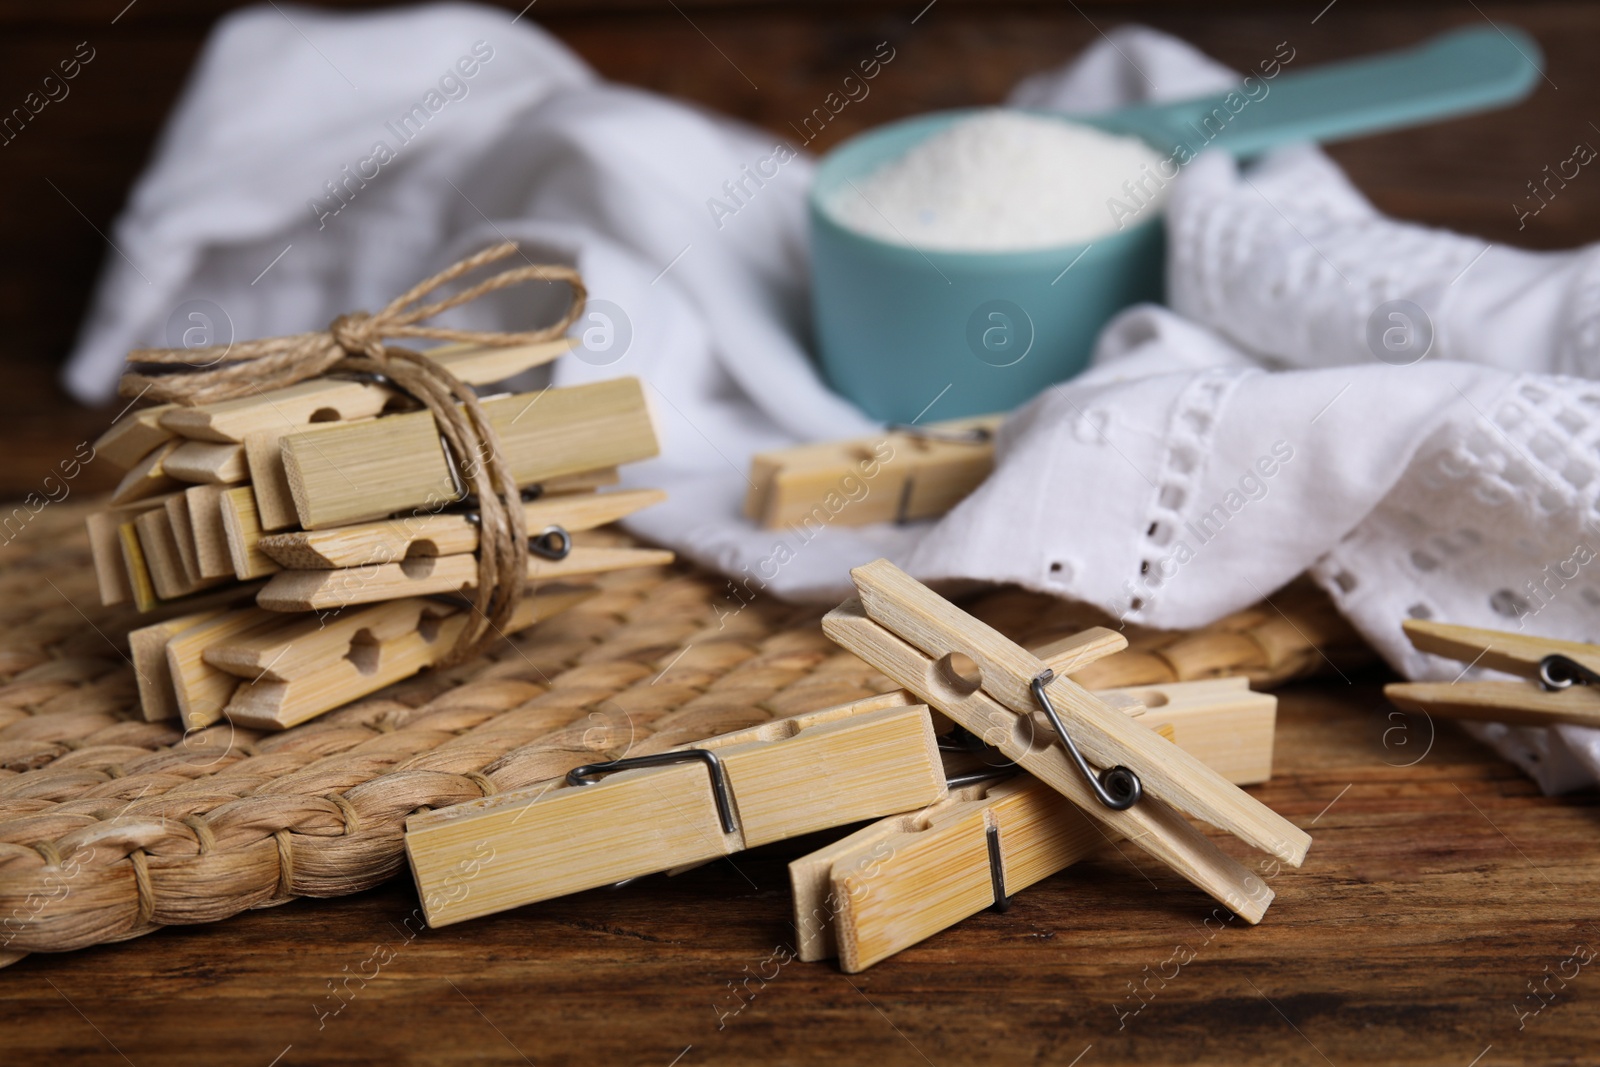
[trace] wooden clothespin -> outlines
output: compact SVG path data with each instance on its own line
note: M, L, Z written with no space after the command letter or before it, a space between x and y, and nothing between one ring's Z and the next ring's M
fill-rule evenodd
M254 492L259 524L264 531L280 531L298 526L298 518L282 457L281 444L283 438L292 433L309 434L371 420L365 419L350 419L341 421L296 425L288 422L246 434L242 443L249 482Z
M154 609L159 601L136 526L136 518L117 524L117 540L122 564L128 585L129 597L137 610L142 613Z
M198 728L219 721L239 681L204 661L204 653L211 645L279 625L283 616L252 606L224 612L201 621L170 636L165 645L165 654L181 720L186 728Z
M182 444L176 440L168 440L155 448L135 463L126 473L112 493L109 501L112 506L126 505L180 488L182 483L167 473L164 466L165 462Z
M931 591L882 559L851 571L861 599L848 601L823 619L825 633L1054 788L1108 830L1119 833L1251 923L1259 922L1274 894L1263 882L1183 819L1186 812L1295 867L1303 862L1311 837L1165 738L1141 727L997 632ZM1079 667L1126 646L1116 633L1097 628L1078 635L1083 650Z
M147 722L180 717L172 671L166 653L167 644L179 634L214 619L225 611L222 607L187 614L132 630L129 635L130 650L143 717Z
M916 812L889 817L789 864L800 959L810 961L837 955L845 972L857 972L990 906L1005 910L1011 895L1081 859L1110 839L1108 833L1040 779L981 764L976 771L950 777L950 795ZM1243 786L1269 778L1277 699L1250 690L1245 677L1099 691L1095 694Z
M252 487L247 485L223 490L220 500L220 515L235 576L241 582L276 573L282 568L259 548L259 543L264 535L261 525L256 497Z
M1005 416L987 415L919 426L896 426L875 437L799 446L756 455L751 461L750 488L744 505L745 515L768 529L807 523L855 525L886 521L906 522L943 514L977 487L993 468L994 432Z
M257 538L254 546L284 565L303 568L276 573L259 596L260 605L280 611L320 610L398 598L457 592L476 584L479 527L467 514L445 513ZM665 550L578 545L572 535L591 530L661 501L666 495L653 489L603 494L581 493L538 498L523 505L526 528L535 535L525 575L531 581L568 579L622 569L672 563L674 554Z
M1402 627L1416 649L1478 667L1517 675L1529 681L1477 681L1394 683L1385 686L1385 696L1402 709L1455 718L1540 726L1563 723L1600 727L1600 646L1422 620L1406 620Z
M187 491L172 494L165 499L164 507L183 571L187 580L192 583L201 582L204 577L199 570L198 555Z
M182 495L184 502L183 511L187 512L190 537L194 545L195 563L200 578L236 577L233 565L223 513L223 497L228 487L212 485L197 485L186 489ZM169 516L173 511L170 502L169 498ZM173 517L175 525L180 521L178 517Z
M315 433L291 433L281 440L282 459L301 527L310 530L374 520L415 508L433 509L466 495L457 466L448 456L432 415L425 411L394 415ZM618 378L589 384L486 399L481 405L497 432L513 478L524 487L547 479L652 458L660 451L639 379Z
M225 580L221 578L201 579L192 575L184 560L170 511L164 506L140 513L133 521L142 557L156 595L163 600L176 599L218 584ZM175 494L177 499L182 499L182 494Z
M329 609L407 597L453 593L476 586L479 576L478 558L470 552L446 556L420 556L398 562L361 567L281 572L274 574L258 596L258 604L275 611L298 612ZM569 534L555 526L557 533L540 535L539 540L557 546L544 552L535 547L524 570L529 581L568 579L624 569L671 564L676 559L672 551L640 548L574 545Z
M203 441L240 444L252 433L283 430L315 423L347 421L377 416L396 400L396 393L384 384L335 376L317 378L242 398L199 405L167 405L138 414L136 426L109 433L97 443L97 449L109 441L117 446L121 456L153 439L159 444L158 432ZM489 385L556 359L571 348L573 341L565 338L510 347L452 343L426 352L462 381L475 385Z
M479 526L465 514L441 513L370 523L356 524L319 531L303 531L265 536L258 541L259 548L287 569L316 570L368 566L428 556L441 557L476 551L479 546ZM592 493L542 496L523 505L525 529L537 533L555 525L570 531L589 531L665 500L665 492L647 489L598 494Z
M247 480L248 474L243 446L239 444L202 441L183 441L164 460L163 467L166 474L180 482L219 485L231 485Z
M139 576L125 558L122 529L125 525L136 544L137 534L132 524L140 514L164 505L168 497L155 497L118 507L112 507L93 513L85 520L99 592L103 605L110 606L132 602L135 597L134 581ZM153 586L148 597L154 601Z
M231 673L233 685L223 712L235 725L268 730L282 730L375 692L435 665L452 647L472 609L422 598L410 598L343 612L333 620L293 615L278 625L207 645L203 657L207 666ZM550 587L522 597L502 633L516 633L573 606L597 592L593 587Z
M160 445L176 436L175 432L161 425L161 418L175 407L172 403L131 411L113 423L93 444L94 455L120 470L127 471Z
M405 845L429 925L441 926L574 892L711 860L765 843L918 807L945 795L945 778L927 708L896 692L826 710L790 717L667 751L575 768L565 778L409 817Z

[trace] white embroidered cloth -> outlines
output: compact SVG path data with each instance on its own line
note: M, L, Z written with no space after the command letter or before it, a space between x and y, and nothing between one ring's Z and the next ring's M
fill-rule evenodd
M109 397L127 348L176 342L196 307L237 338L317 328L351 308L376 308L429 272L505 236L520 240L530 256L577 263L595 297L582 354L555 366L557 384L634 373L650 383L665 453L628 477L669 489L671 501L635 519L633 528L730 575L730 610L751 590L832 599L848 587L847 567L887 554L923 577L1005 580L1084 600L1143 625L1194 626L1260 599L1308 568L1376 647L1407 677L1454 678L1461 666L1411 652L1398 626L1411 615L1589 641L1600 639L1595 527L1600 478L1600 386L1595 385L1600 307L1595 253L1525 253L1382 218L1315 149L1285 150L1242 176L1227 159L1202 157L1177 181L1169 208L1171 309L1133 308L1107 327L1092 371L1028 404L1003 430L995 476L942 521L913 528L827 529L812 539L754 529L738 515L750 455L792 442L869 434L873 424L820 383L805 353L805 195L812 163L769 135L641 91L605 84L527 19L462 4L343 16L283 5L231 14L219 24L113 236L115 247L64 381L85 400ZM1012 102L1082 113L1157 94L1168 99L1226 87L1237 78L1175 39L1128 28L1065 68L1023 82ZM1600 731L1484 728L1485 734L1551 792L1600 780ZM848 106L866 106L873 77L894 77L895 46L885 42L852 66ZM515 327L531 319L508 298L467 309L456 322ZM726 191L753 168L778 172L734 198ZM562 299L550 292L531 309L535 317Z

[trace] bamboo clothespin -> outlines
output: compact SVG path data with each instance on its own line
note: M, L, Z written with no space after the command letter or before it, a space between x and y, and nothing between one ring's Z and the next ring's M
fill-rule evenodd
M164 507L184 574L190 583L200 583L205 576L200 572L197 547L187 491L173 494L165 500Z
M174 637L230 613L249 607L256 590L255 586L232 585L185 599L181 613L174 605L159 605L151 622L129 633L130 658L134 669L143 717L148 721L178 717L183 713L178 703L176 683L166 648Z
M467 495L457 468L448 457L433 416L425 411L388 416L320 432L287 434L281 441L283 463L302 528L311 530L379 519L413 508L434 508ZM633 378L618 378L589 384L486 399L481 404L498 435L512 476L520 487L550 479L655 457L659 449L640 381Z
M200 579L191 575L179 546L177 533L168 508L163 507L141 512L133 522L144 562L157 596L163 600L176 599L221 583L223 578ZM176 494L176 499L182 499L182 494Z
M176 616L171 619L132 630L129 634L130 653L135 672L142 713L145 720L152 721L180 717L181 711L177 703L174 680L166 652L168 642L182 632L210 621L223 613L222 607Z
M112 493L109 501L112 506L127 505L146 498L169 492L181 487L181 483L166 473L163 462L182 445L179 440L167 440L136 462L127 472Z
M168 404L131 411L114 423L93 444L94 456L105 460L119 470L127 471L159 446L176 436L175 432L161 425L161 418L175 406Z
M950 795L919 811L885 819L789 864L800 959L810 961L837 955L845 972L857 972L992 905L1004 911L1011 895L1088 855L1111 838L1068 800L1037 778L990 767L984 780L952 777ZM1144 726L1172 740L1240 786L1269 778L1277 699L1249 690L1247 678L1234 677L1096 692Z
M185 505L189 518L190 533L194 544L196 566L200 577L205 578L235 576L223 511L223 496L228 491L227 487L212 485L196 485L184 490Z
M196 405L167 405L139 413L141 426L126 428L113 438L123 455L148 441L160 442L158 431L195 440L239 444L250 434L265 431L282 432L316 423L349 421L377 416L396 401L397 393L383 384L336 376L312 379L236 399ZM489 385L554 360L571 348L573 342L566 337L523 345L499 346L458 343L427 350L426 354L468 385Z
M988 415L917 426L892 426L876 437L806 445L755 455L743 513L767 529L802 524L822 510L821 524L860 525L885 521L906 522L943 514L978 486L993 468L993 434L1005 416Z
M249 481L255 496L259 522L264 531L288 530L299 524L282 457L281 440L290 433L309 434L371 420L367 419L346 420L297 425L286 424L247 433L242 444Z
M118 544L131 600L137 611L142 613L152 610L159 602L148 563L141 545L135 518L117 524Z
M225 612L200 621L170 637L165 644L165 654L180 716L185 728L197 728L219 721L238 683L237 679L205 662L202 655L209 646L244 634L277 626L282 617L266 610L251 606Z
M1277 697L1251 689L1248 677L1236 675L1203 680L1165 683L1094 691L1094 696L1114 706L1123 701L1134 722L1164 737L1236 786L1259 784L1271 779L1276 720Z
M1475 681L1396 683L1385 685L1385 696L1402 709L1456 718L1539 726L1563 723L1600 727L1600 646L1414 619L1403 622L1403 629L1416 649L1475 666L1521 676L1529 681Z
M163 468L167 475L182 482L218 485L231 485L247 480L248 474L243 446L239 444L202 441L183 441L164 459Z
M255 494L251 486L246 485L224 490L220 500L220 512L231 562L236 579L245 581L275 573L282 568L261 550L258 544L263 536Z
M772 722L648 756L577 768L561 779L409 817L405 844L428 923L436 927L579 891L710 860L770 842L918 807L945 795L945 779L927 708L898 692Z
M313 617L290 616L285 624L210 645L203 654L207 665L233 674L235 685L222 712L236 725L257 729L282 730L370 694L437 664L450 649L468 618L469 607L413 597L347 612L330 622ZM522 597L502 632L509 636L573 606L596 593L593 587L548 587Z
M255 546L284 564L307 568L281 571L271 579L258 600L262 606L281 611L319 610L404 597L457 592L476 584L479 526L466 514L444 513L380 522L262 537ZM661 501L666 495L653 489L602 494L582 493L535 499L522 505L528 529L539 533L525 571L529 581L567 579L623 569L672 563L674 554L663 550L575 545L571 534L591 530Z
M136 542L137 535L132 525L140 514L163 506L169 497L155 497L118 507L113 507L92 513L85 522L102 605L109 606L132 602L135 598L134 583L143 572L142 558L137 571L129 564L125 556L122 529L125 525ZM153 587L149 595L152 601L154 597Z
M480 528L466 514L442 513L313 531L302 531L264 536L258 543L259 548L287 569L314 570L367 566L427 556L446 556L477 551ZM556 524L570 531L592 530L667 499L663 491L646 489L599 494L576 494L538 498L523 505L525 528L536 532Z
M1182 811L1220 828L1296 867L1303 861L1311 837L1175 745L1136 724L1018 646L909 577L884 559L851 571L861 599L849 601L823 619L825 633L1060 792L1103 826L1124 836L1250 922L1259 922L1274 893L1263 882L1183 819ZM1126 645L1117 634L1099 628L1077 635L1083 649L1078 668ZM1089 762L1106 769L1096 776Z
M417 556L400 562L337 569L282 571L274 574L258 596L259 605L279 612L301 612L336 608L406 597L455 593L475 586L479 577L478 557L469 552L446 556ZM550 555L531 554L524 571L529 582L565 579L639 567L671 564L676 557L670 550L574 545L569 535L557 529L557 542L563 545Z
M420 598L409 598L344 610L330 615L280 614L276 626L215 642L205 649L202 657L207 664L246 680L286 681L312 674L337 658L364 659L363 649L417 629L426 608L436 617L452 610L450 604Z

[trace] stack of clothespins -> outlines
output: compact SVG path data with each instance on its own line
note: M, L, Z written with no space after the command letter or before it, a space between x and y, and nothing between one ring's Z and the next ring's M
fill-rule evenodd
M1237 677L1089 693L1067 676L1127 646L1122 634L1096 627L1032 651L1024 650L882 559L852 572L859 595L823 619L826 635L905 689L672 748L652 749L648 740L619 759L577 767L562 778L409 817L406 851L429 924L436 927L656 872L676 872L755 846L873 819L880 821L790 864L799 957L811 960L837 955L846 971L861 970L991 905L1005 909L1011 894L1084 857L1101 843L1126 839L1252 924L1262 919L1275 891L1187 820L1192 815L1269 854L1260 869L1270 875L1304 860L1311 837L1238 788L1270 776L1276 702Z
M126 414L95 445L97 455L127 471L106 509L89 518L88 527L102 601L168 616L130 635L146 718L180 717L192 729L227 717L249 727L282 729L433 666L450 650L471 609L456 595L478 582L478 529L457 464L431 416L385 380L327 376L210 404L151 406ZM672 560L666 551L587 544L581 534L661 500L656 490L596 492L618 481L617 466L657 455L657 442L639 381L622 378L586 385L482 399L523 499L523 517L531 538L527 579L543 583ZM475 386L500 382L559 357L569 340L505 346L454 344L427 353L462 381ZM518 602L508 629L524 628L585 596L574 587L538 585Z

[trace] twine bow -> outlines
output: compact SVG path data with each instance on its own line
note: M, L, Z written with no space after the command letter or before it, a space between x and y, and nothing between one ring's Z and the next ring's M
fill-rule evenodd
M476 498L480 529L478 582L472 594L474 614L440 667L463 662L504 631L523 591L529 552L520 492L497 434L472 388L425 354L384 344L384 338L423 338L501 346L534 343L560 337L582 312L587 293L577 270L561 265L531 265L502 271L448 298L424 304L421 300L441 286L477 268L518 252L516 245L508 242L468 257L416 285L376 314L357 312L336 317L327 330L199 348L138 349L131 352L119 389L123 396L148 396L160 402L196 405L249 396L334 372L380 374L430 410L469 495ZM424 320L498 290L533 280L566 282L572 292L568 307L557 322L537 330L520 332L480 331L421 325Z

